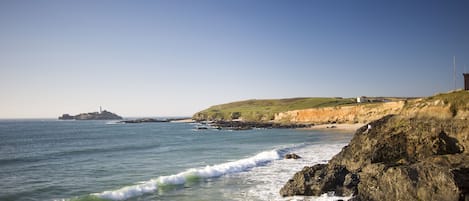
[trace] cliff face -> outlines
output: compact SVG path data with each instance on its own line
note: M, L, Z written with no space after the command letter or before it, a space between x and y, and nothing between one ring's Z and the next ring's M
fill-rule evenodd
M351 142L338 154L331 159L328 164L322 164L304 168L293 176L280 191L282 196L301 195L319 195L333 191L337 195L354 195L354 200L469 200L469 114L469 92L457 92L414 101L407 103L397 115L389 115L370 123L371 130L365 126L357 130Z
M386 115L399 113L405 104L404 98L392 98L393 102L356 103L355 99L331 98L295 98L291 99L254 100L236 102L213 106L207 109L194 114L192 118L195 120L202 121L208 120L213 121L230 121L235 120L249 122L269 122L293 124L322 124L334 122L341 123L364 123L381 118Z
M333 122L342 123L366 123L371 121L376 120L386 115L399 113L402 109L404 105L404 101L400 101L398 102L377 103L367 104L361 104L345 106L330 107L296 110L286 112L282 112L275 115L274 121L280 122L301 123L310 123L321 124Z
M274 115L280 112L309 108L327 107L352 104L356 101L354 99L334 98L291 98L289 99L279 99L249 100L216 105L194 114L192 118L199 121L203 121L207 120L212 121L231 121L233 120L249 122L270 122L274 119Z

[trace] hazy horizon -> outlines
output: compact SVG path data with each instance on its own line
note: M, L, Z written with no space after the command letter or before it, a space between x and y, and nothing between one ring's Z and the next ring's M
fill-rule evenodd
M0 118L56 118L64 113L74 114L97 111L100 107L125 117L166 116L189 116L212 105L242 100L305 97L338 97L379 96L420 97L453 90L453 56L456 56L457 76L457 88L463 88L463 72L469 72L469 2L460 0L452 1L373 1L369 0L349 1L267 1L263 0L247 1L119 1L104 0L64 1L2 0L0 4L0 87L1 94Z

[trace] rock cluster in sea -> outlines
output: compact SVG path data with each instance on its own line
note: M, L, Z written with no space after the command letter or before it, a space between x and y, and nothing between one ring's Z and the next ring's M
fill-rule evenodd
M343 148L341 152L332 158L328 164L321 164L305 167L294 175L284 186L280 191L281 196L306 195L318 196L322 194L332 192L336 195L347 196L353 195L353 200L469 200L469 118L454 118L440 119L432 117L414 117L395 115L389 115L371 123L371 128L365 126L357 130L349 145Z
M280 123L264 122L258 122L238 121L218 121L210 123L210 126L221 129L232 130L247 130L255 128L263 128L268 129L277 128L275 129L284 128L290 128L288 129L295 128L304 128L311 127L312 124L300 124L292 123L284 124Z
M164 119L163 120L150 118L139 118L141 119L127 120L121 121L118 123L159 123L170 122L170 120Z
M138 118L140 119L126 120L120 121L117 123L127 123L131 124L138 123L164 123L176 121L187 120L187 118L167 118L163 119L147 118Z

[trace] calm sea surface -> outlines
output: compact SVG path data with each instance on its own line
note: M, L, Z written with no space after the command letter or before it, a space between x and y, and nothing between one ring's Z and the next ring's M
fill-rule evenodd
M297 171L308 165L326 162L346 145L352 137L352 133L341 133L287 129L262 129L245 131L207 130L195 130L195 124L179 123L118 124L108 121L68 121L46 120L0 120L0 200L140 200L288 200L294 198L281 198L278 193L283 184ZM318 197L296 197L297 200L332 200L336 198L329 195ZM294 152L304 157L298 160L282 160L284 154Z

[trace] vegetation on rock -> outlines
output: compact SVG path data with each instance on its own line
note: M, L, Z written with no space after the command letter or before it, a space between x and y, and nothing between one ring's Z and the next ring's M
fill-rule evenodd
M235 102L213 106L207 109L194 114L193 119L201 121L208 120L214 121L215 120L232 120L239 119L245 121L270 121L274 119L276 113L308 108L331 107L355 103L355 99L331 98L293 98L291 99L281 99L259 100L250 100Z

